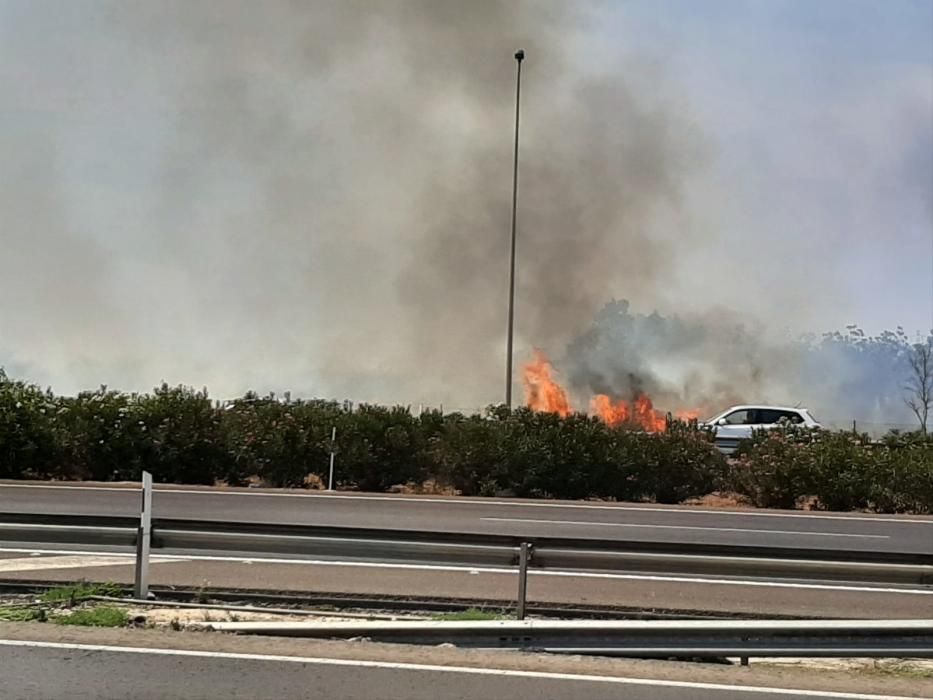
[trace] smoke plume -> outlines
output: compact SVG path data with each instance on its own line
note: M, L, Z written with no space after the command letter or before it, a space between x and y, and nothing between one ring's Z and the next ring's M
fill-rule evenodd
M162 380L208 387L221 398L253 390L292 390L294 394L474 409L503 399L516 50L524 48L518 223L517 360L539 346L556 356L569 345L565 369L575 390L620 396L647 391L659 407L798 396L786 382L804 361L739 314L768 319L770 327L851 298L825 252L834 246L858 252L860 221L886 222L906 207L891 197L879 208L863 191L883 191L873 178L904 179L903 159L928 147L928 74L913 70L901 81L879 80L887 109L865 127L850 124L851 106L881 100L873 86L828 106L789 109L777 154L755 133L706 134L697 115L698 98L669 76L674 50L623 53L647 27L626 19L605 30L608 13L617 18L629 7L544 0L402 0L157 2L0 0L0 237L0 366L66 393L98 385L144 391ZM592 318L613 297L626 297L636 309L666 309L666 319L644 317L620 329ZM809 169L812 149L798 137L810 123L840 124L841 141L818 134L820 168ZM703 83L726 119L767 100L729 100L721 83ZM721 142L753 143L742 160L725 161L711 178ZM832 183L832 210L811 203L813 184ZM903 239L914 246L933 209L912 218ZM780 167L778 197L771 187L769 158ZM702 77L727 81L730 75L703 64ZM923 179L908 196L930 199ZM927 139L918 146L910 136L919 123ZM885 158L873 158L874 143L882 142ZM834 230L839 210L852 215Z
M39 362L44 375L68 386L110 382L142 388L161 379L209 385L220 394L282 385L315 393L392 401L428 397L469 406L500 400L507 287L515 49L525 48L519 227L518 349L564 342L585 325L619 278L645 290L664 281L669 259L668 240L652 228L655 215L678 210L681 184L698 158L688 130L661 96L633 86L624 72L598 73L598 45L583 43L591 19L568 3L411 0L388 2L169 2L158 3L78 2L51 11L23 3L18 26L3 33L7 50L35 58L33 72L13 100L22 121L34 114L32 132L18 122L1 169L4 238L13 248L0 282L0 321L10 363ZM114 203L104 212L93 208L106 190ZM97 181L68 184L85 167ZM106 136L94 130L96 120L112 125ZM42 348L32 359L15 349Z
M765 327L724 309L680 315L643 314L632 311L628 301L611 301L598 312L589 328L570 343L558 364L565 374L578 408L585 407L588 397L604 393L614 400L631 401L643 393L666 410L691 410L706 418L732 405L748 403L807 406L828 426L849 427L854 419L867 431L881 434L892 428L913 428L915 421L904 401L903 388L909 377L907 360L913 340L901 328L870 337L853 325L844 333L828 333L821 337L770 337ZM923 341L933 344L933 334Z

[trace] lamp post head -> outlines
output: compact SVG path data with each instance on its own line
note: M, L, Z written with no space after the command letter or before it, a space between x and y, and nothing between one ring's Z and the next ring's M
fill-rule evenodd
M514 58L519 62L520 62L525 58L525 54L524 50L519 49L514 55Z

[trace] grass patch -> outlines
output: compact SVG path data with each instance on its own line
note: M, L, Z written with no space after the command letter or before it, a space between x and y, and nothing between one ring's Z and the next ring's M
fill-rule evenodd
M80 582L78 583L55 587L48 590L39 597L44 603L74 603L92 596L105 596L116 597L121 595L122 591L119 585L114 583L94 583Z
M7 622L16 622L45 621L46 617L45 610L28 607L0 607L0 621Z
M126 611L120 608L108 606L99 606L79 609L67 615L52 618L52 622L62 625L69 625L99 627L122 627L128 625L129 617Z
M502 619L506 618L501 611L487 610L476 608L470 608L466 610L448 613L443 613L432 616L431 620L438 621L489 621Z
M872 666L866 669L867 674L916 679L933 679L933 668L919 665L908 662L896 660L879 660L874 662Z

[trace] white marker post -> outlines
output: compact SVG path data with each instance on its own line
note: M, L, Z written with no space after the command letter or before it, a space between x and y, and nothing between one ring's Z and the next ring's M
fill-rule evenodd
M336 438L336 427L333 427L332 433L329 469L328 491L334 491L334 474L335 454L336 446L335 442Z
M146 599L148 595L148 570L151 539L152 484L152 475L148 472L142 472L142 497L140 519L137 535L136 562L134 594L137 599Z
M517 620L524 620L526 612L527 592L528 567L532 554L532 544L523 541L520 546L519 555L519 583L517 605Z

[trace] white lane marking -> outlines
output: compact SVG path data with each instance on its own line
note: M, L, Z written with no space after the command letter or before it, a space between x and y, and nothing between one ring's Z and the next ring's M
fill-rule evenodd
M163 648L158 648L0 639L0 646L54 649L60 650L171 656L273 663L285 663L378 669L414 672L524 678L547 680L661 687L754 694L773 694L810 698L829 698L841 700L911 700L903 696L881 695L724 684L562 673L422 664L399 662L311 657Z
M768 512L709 509L698 509L688 506L677 507L606 505L587 503L570 503L493 500L450 497L439 498L346 494L249 492L201 489L168 489L155 487L156 494L172 494L288 498L309 498L377 501L387 501L406 504L433 503L453 505L531 507L538 508L559 508L638 512L649 513L672 513L756 517L801 518L838 520L843 521L865 521L877 523L904 523L921 524L933 526L933 519L874 516L863 516L783 512ZM140 489L129 487L74 486L2 483L0 488L49 489L79 489L135 493Z
M46 569L82 569L94 566L111 566L129 564L133 563L132 559L115 562L107 557L95 556L66 556L44 557L31 556L18 559L0 559L0 573L5 573L13 571L38 571ZM150 561L155 562L155 558Z
M703 526L685 526L621 523L590 521L574 521L496 517L483 517L479 519L485 521L581 526L617 527L632 528L685 530L773 534L818 537L840 537L878 539L890 539L889 535L876 535L812 532L784 530L733 528L727 528Z
M848 592L889 593L915 595L933 595L933 588L897 588L803 583L738 579L726 579L640 574L622 574L575 571L529 570L529 576L548 577L560 577L686 583L757 587L839 591ZM180 555L162 554L162 563L210 561L258 564L279 564L381 569L451 572L472 574L483 573L516 576L515 568L473 567L446 565L304 559L295 559L264 557L241 557L218 555ZM0 552L38 552L54 554L95 554L113 557L135 557L127 553L108 553L82 552L71 550L44 550L13 548L0 548Z
M97 555L75 555L55 556L42 558L35 552L31 552L29 557L12 559L0 559L0 573L25 571L46 570L73 568L85 568L102 566L129 565L136 563L134 559L130 558L125 561L113 561L112 557ZM150 563L158 563L168 561L162 557L150 557Z

